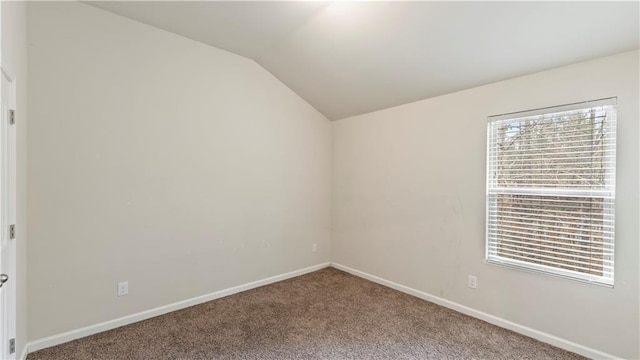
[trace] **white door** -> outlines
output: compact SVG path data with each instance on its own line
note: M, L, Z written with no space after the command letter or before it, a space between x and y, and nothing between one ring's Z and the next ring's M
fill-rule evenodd
M11 123L12 109L14 109L15 93L14 83L4 71L0 71L2 74L1 78L0 123L0 274L2 274L0 281L4 281L0 289L0 359L15 359L15 346L13 342L15 338L16 308L16 282L15 259L16 253L15 232L15 126Z

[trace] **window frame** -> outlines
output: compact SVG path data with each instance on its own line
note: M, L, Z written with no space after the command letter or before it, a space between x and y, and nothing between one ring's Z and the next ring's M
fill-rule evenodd
M617 96L595 100L561 105L489 116L487 120L486 170L486 187L485 202L486 208L485 231L485 262L491 264L522 271L530 272L613 288L615 276L615 205L616 177L617 103ZM491 187L494 182L492 172L495 168L491 157L497 154L496 150L491 149L494 133L491 124L500 121L516 121L532 117L598 107L608 106L612 107L612 117L613 141L606 144L606 149L613 153L612 165L606 168L605 175L605 188L601 190L587 189L575 190L561 189L557 187L532 189L522 188L507 188ZM572 193L577 195L603 198L603 221L610 221L612 226L609 244L613 249L608 256L603 252L603 259L611 262L610 277L593 275L551 266L504 257L492 256L490 249L491 244L490 223L492 219L491 210L498 212L497 195L510 193L527 194L546 196L564 196L569 197ZM496 205L492 208L492 201L490 197L494 193ZM498 239L494 239L497 246Z

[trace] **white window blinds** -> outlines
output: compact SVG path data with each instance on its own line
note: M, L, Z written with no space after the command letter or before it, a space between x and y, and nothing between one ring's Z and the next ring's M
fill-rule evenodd
M614 278L614 235L616 98L526 112L490 117L488 125L487 200L487 232L486 255L489 262L496 263L612 286Z

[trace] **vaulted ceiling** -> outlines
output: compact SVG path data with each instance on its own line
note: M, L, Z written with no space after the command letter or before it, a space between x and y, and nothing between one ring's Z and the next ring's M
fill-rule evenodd
M330 119L339 119L568 64L639 48L640 44L639 2L325 2L303 1L298 2L142 1L91 1L91 5L255 60Z

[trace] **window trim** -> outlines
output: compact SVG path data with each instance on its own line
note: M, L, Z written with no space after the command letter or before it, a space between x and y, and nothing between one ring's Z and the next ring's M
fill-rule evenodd
M509 120L515 121L536 116L547 115L593 107L610 106L617 107L617 97L611 97L594 100L567 104L487 116L487 134L485 171L486 175L486 184L485 203L486 207L485 230L485 263L508 268L520 271L532 273L610 288L614 288L615 270L615 215L616 165L617 155L614 159L612 167L606 169L605 182L614 185L609 189L596 190L586 189L577 189L573 190L567 189L560 190L553 188L540 189L492 188L491 163L492 152L490 148L493 139L490 124L498 121ZM490 198L491 190L494 194L496 189L501 193L511 193L541 195L550 195L556 192L566 196L572 194L582 196L604 197L605 201L609 197L613 207L604 206L603 219L613 219L613 225L611 243L613 247L613 252L608 260L613 262L610 280L605 277L524 261L502 257L498 259L490 257L490 236L491 202ZM614 112L613 122L615 140L617 137L617 120ZM607 144L607 150L613 150L615 156L616 147L615 142ZM607 260L607 254L603 254L604 259Z

